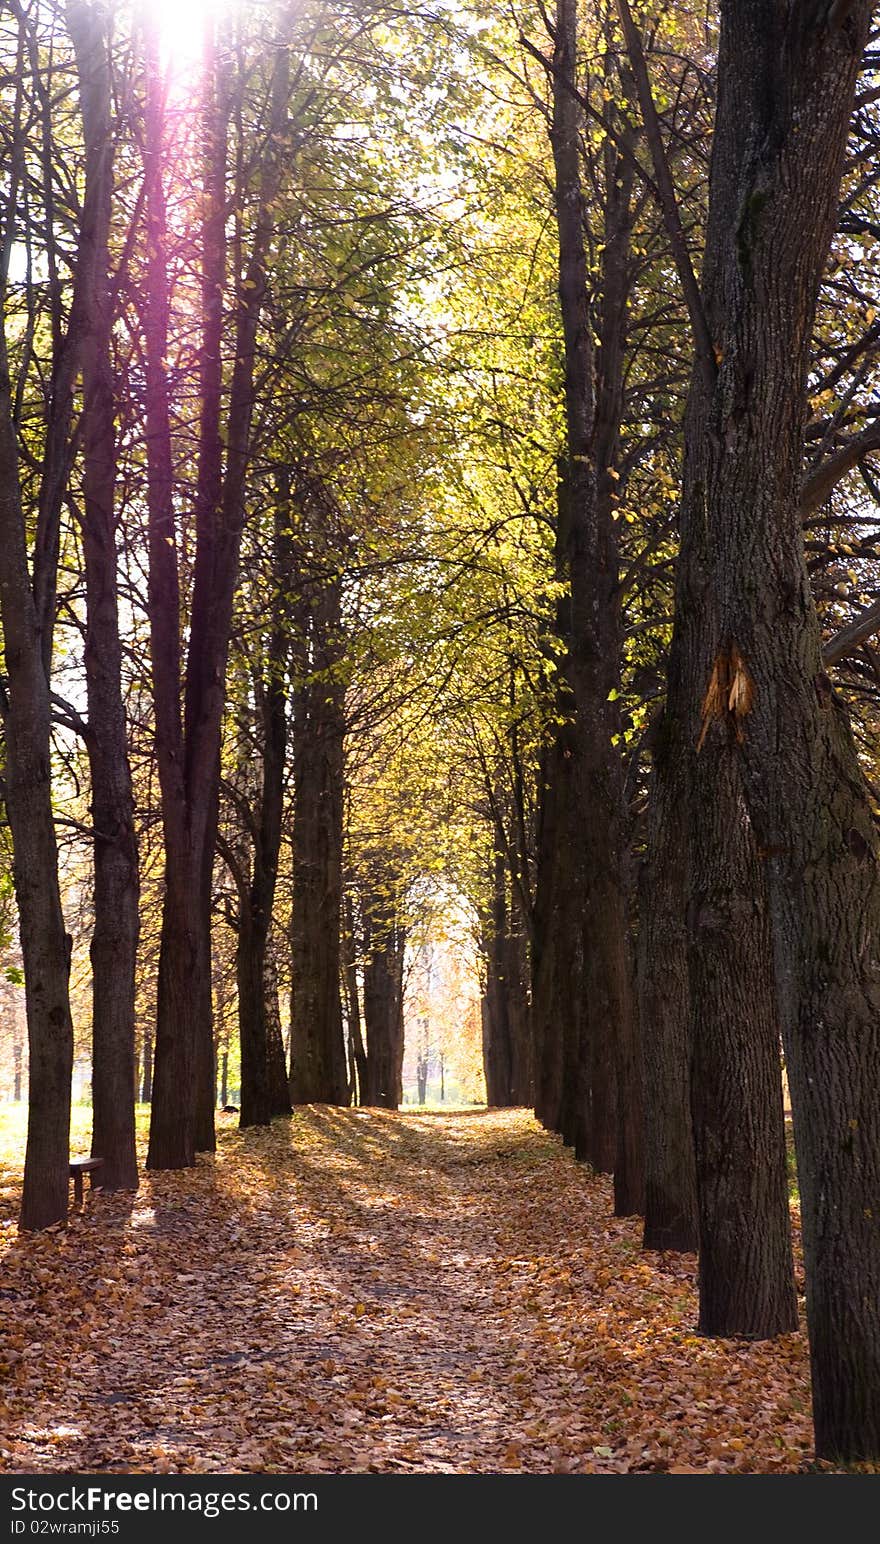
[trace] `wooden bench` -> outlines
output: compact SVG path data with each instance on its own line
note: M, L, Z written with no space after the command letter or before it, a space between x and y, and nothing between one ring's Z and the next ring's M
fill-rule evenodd
M83 1203L83 1177L85 1173L89 1173L91 1186L95 1184L94 1175L103 1165L103 1158L77 1158L71 1160L69 1164L69 1174L74 1180L74 1201L77 1206Z

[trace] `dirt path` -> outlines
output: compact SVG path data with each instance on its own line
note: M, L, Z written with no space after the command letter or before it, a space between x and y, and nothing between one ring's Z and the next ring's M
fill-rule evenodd
M638 1224L611 1218L609 1183L584 1171L523 1112L424 1114L341 1111L322 1106L262 1134L222 1131L218 1156L186 1174L147 1177L136 1199L97 1196L65 1233L16 1238L11 1220L1 1233L0 1466L13 1471L531 1471L792 1469L809 1456L807 1369L802 1336L764 1345L709 1342L695 1336L694 1260L640 1255Z

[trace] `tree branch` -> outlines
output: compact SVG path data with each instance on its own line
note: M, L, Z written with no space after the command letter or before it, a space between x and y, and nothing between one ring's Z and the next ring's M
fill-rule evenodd
M249 890L249 880L238 858L233 849L222 833L217 831L215 841L216 851L224 862L235 884L240 900L245 903ZM227 921L231 921L227 911Z
M880 422L871 425L859 434L853 436L806 478L801 488L800 514L803 521L827 499L839 481L869 452L880 449Z
M683 231L676 194L664 147L640 35L635 25L627 0L617 0L618 10L633 73L646 136L654 168L658 196L670 245L682 288L690 320L699 364L709 390L713 390L717 376L717 362L700 291Z
M824 665L828 667L835 665L858 650L873 636L880 631L880 602L875 602L864 610L850 623L834 635L824 647L822 657Z
M73 730L87 743L90 738L90 731L89 726L74 707L65 699L55 692L49 692L50 701L54 707L61 711L53 716L53 721Z

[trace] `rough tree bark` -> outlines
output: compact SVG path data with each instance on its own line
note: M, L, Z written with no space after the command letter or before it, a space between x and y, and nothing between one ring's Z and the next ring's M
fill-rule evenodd
M481 1013L484 1070L487 1104L491 1107L504 1107L512 1105L513 1061L512 1029L510 1021L505 945L507 928L506 877L503 853L496 848L492 855L490 905L482 926L482 947L485 975Z
M146 146L148 289L145 329L147 384L151 634L157 751L162 797L166 874L158 989L155 1071L148 1167L158 1169L191 1166L197 1150L214 1147L214 1085L210 956L210 900L218 815L220 734L225 701L226 668L249 468L257 329L265 294L277 199L286 163L288 55L283 45L273 55L266 143L260 166L258 201L245 271L237 276L233 356L225 429L225 463L220 466L217 403L223 380L219 369L221 285L225 276L225 106L217 96L207 101L207 169L204 208L203 327L201 365L202 410L197 501L197 547L182 719L178 576L172 485L166 354L168 338L167 226L162 183L164 96L154 37L147 73ZM210 70L208 91L218 90L217 70Z
M187 899L188 915L170 918L168 967L175 972L189 963L190 1021L194 1044L194 1145L197 1152L215 1148L216 1060L213 1027L211 901L219 804L220 736L211 687L222 658L224 687L227 640L220 635L216 616L217 596L216 569L224 541L219 527L224 514L223 405L223 341L225 324L228 118L231 108L229 66L217 44L216 29L208 24L202 67L201 155L203 159L200 292L201 324L198 370L199 425L194 509L196 540L190 622L190 642L184 687L184 771L188 841L180 854L166 852L166 863L184 862L188 883L170 885L171 896ZM176 939L186 939L183 955L173 958Z
M113 183L112 88L107 20L103 8L78 0L66 12L75 51L86 156L84 209L79 245L78 283L82 290L84 319L80 344L83 397L81 420L83 471L82 539L86 585L85 665L88 709L88 746L94 831L94 925L90 949L93 979L93 1154L102 1159L101 1184L107 1190L138 1188L134 1109L135 977L139 931L139 870L121 674L115 508L116 476L115 411L111 345L112 316L109 242Z
M594 408L592 327L589 313L580 167L580 110L576 101L578 24L575 0L558 0L555 20L550 137L555 176L555 203L559 248L558 290L564 343L566 446L558 465L556 571L567 592L558 605L556 631L564 652L558 663L557 726L542 758L534 923L532 1008L536 1047L536 1111L541 1121L573 1143L579 1123L589 1130L588 1090L581 1088L577 1067L593 1060L586 1042L583 979L585 892L584 842L586 729L581 717L584 605L588 593L589 521L596 497L592 439Z
M496 848L493 857L491 879L491 908L483 920L482 935L485 981L481 1013L483 1033L483 1057L488 1105L495 1107L514 1107L530 1103L532 1086L530 1018L526 989L527 961L524 956L523 937L514 927L513 899L504 852Z
M690 1101L691 1074L689 974L685 920L686 866L686 823L684 805L673 765L674 715L667 707L651 732L653 770L649 803L647 853L640 878L638 953L639 1018L644 1090L645 1178L646 1182L644 1244L646 1249L696 1252L699 1238L696 1168ZM672 697L672 675L668 676L667 695Z
M69 999L70 938L66 933L61 903L51 789L50 688L61 512L71 461L70 425L83 313L82 289L75 274L69 319L65 330L53 222L51 123L45 125L42 192L50 274L49 295L52 348L51 373L46 395L45 432L38 498L32 574L29 567L28 524L22 503L15 405L5 327L0 328L0 620L2 624L5 672L0 697L5 741L4 800L13 842L13 877L19 914L29 1045L29 1105L21 1225L30 1230L49 1226L67 1217L72 1029ZM10 155L4 187L2 255L0 259L0 287L4 303L9 260L16 234L26 135L22 96L13 102L10 124ZM41 66L29 19L20 17L16 79Z
M533 1101L533 1047L529 993L529 948L527 936L522 926L515 900L515 888L512 893L509 915L506 971L511 987L509 1002L512 1025L513 1063L513 1076L511 1094L515 1107L529 1107Z
M151 29L146 39L144 136L146 265L144 332L149 572L148 585L155 749L160 785L165 852L165 887L158 973L157 1022L152 1069L150 1142L147 1167L190 1167L195 1161L193 1093L194 1032L185 977L190 962L195 965L196 945L177 920L186 908L186 865L174 856L185 852L188 840L182 754L180 602L167 358L170 320L167 213L164 184L165 153L164 92L157 37ZM183 966L175 968L179 952L187 954Z
M696 381L685 472L684 508L704 533L703 604L714 629L691 680L690 722L704 742L696 763L695 796L697 813L736 765L767 878L777 997L793 1106L801 1193L817 1452L824 1457L855 1459L880 1455L880 1242L876 1214L880 1175L880 889L872 808L846 715L823 671L820 631L807 575L799 504L807 371L818 288L830 241L861 54L869 31L870 4L789 7L778 0L724 0L719 58L719 94L710 184L710 212L703 280L704 305L720 366L714 391ZM711 895L713 854L711 827L694 852L696 888Z
M280 1009L277 967L275 954L270 942L265 954L264 967L264 995L266 1019L269 1098L272 1117L289 1116L292 1112L289 1090L289 1080Z
M13 871L24 969L29 1047L28 1129L20 1223L24 1229L42 1229L67 1218L69 1195L68 1163L73 1036L69 1002L69 945L61 906L50 772L50 698L28 565L25 516L21 505L18 454L5 335L0 330L0 618L3 630L5 675L2 706L5 744L4 799L13 842Z
M640 1214L644 1207L643 1103L625 867L626 828L618 701L622 651L620 569L615 465L623 414L632 228L632 129L626 121L619 127L617 144L606 141L604 152L604 228L595 387L596 413L593 433L596 480L591 570L592 591L590 613L593 623L587 718L590 746L587 837L587 900L584 986L591 1025L592 1149L575 1147L598 1168L613 1167L616 1215Z
M557 696L558 718L566 720L555 728L552 741L542 749L539 775L541 790L536 833L536 876L531 955L535 1114L548 1130L559 1130L562 1122L563 1048L566 1041L580 1045L582 953L579 892L576 886L578 844L570 836L567 818L579 807L573 783L575 770L573 712L570 694L562 678Z
M765 1338L796 1329L798 1323L788 1198L778 1017L772 989L770 942L763 878L742 796L740 774L731 757L712 767L708 755L693 768L689 809L692 865L687 895L692 1053L691 1105L696 1163L699 1228L700 1329L709 1334Z
M365 1089L360 1103L392 1109L398 1108L403 1098L403 1057L404 1053L403 982L406 931L397 919L389 880L387 890L379 891L375 886L367 893L362 894L362 919L364 954L363 977L363 1004L366 1039Z
M645 1243L657 1247L692 1247L695 1221L700 1254L700 1325L707 1333L764 1337L794 1329L797 1322L787 1191L778 1032L762 881L735 766L697 799L699 725L692 719L693 673L701 671L713 624L705 600L705 524L685 495L682 502L675 617L663 714L653 732L654 763L649 857L642 896L643 1051L652 1099L646 1122L651 1213L646 1222ZM698 438L702 397L714 394L718 367L711 329L684 244L641 45L625 0L618 0L670 240L690 309L696 354L685 428L687 482L689 446ZM699 863L706 841L715 846L711 863Z
M762 878L736 775L719 782L697 811L685 796L694 779L694 749L700 729L688 720L689 682L705 647L704 554L699 531L683 508L676 585L676 619L668 669L666 703L652 734L653 767L648 857L641 893L641 1021L646 1090L646 1247L700 1251L700 1327L707 1333L761 1337L793 1330L797 1323L787 1190L779 1040ZM715 844L715 861L697 878L696 848L710 831Z
M491 978L504 983L508 1025L511 1068L509 1094L512 1106L527 1107L535 1104L535 1050L529 985L532 965L531 946L534 933L533 856L531 842L533 818L527 793L527 776L521 752L520 730L517 719L518 659L513 640L513 620L505 594L505 619L509 643L507 665L509 716L505 764L493 767L481 749L478 734L474 738L486 793L486 816L493 830L495 856L489 874L490 907L481 920L482 950L485 972L481 1011L484 1071L488 1087L496 1088L490 1064L494 1036L488 1000L496 989ZM503 929L501 935L492 920L503 912ZM501 875L496 865L500 857Z
M236 958L241 1056L241 1126L267 1124L274 1116L291 1113L286 1074L280 1089L277 1077L278 1048L281 1040L274 970L270 972L269 942L282 836L287 739L288 667L290 628L288 615L291 578L290 507L287 487L279 487L275 507L273 541L271 623L265 651L265 667L257 687L258 708L262 721L261 783L256 809L252 815L253 834L250 877L240 892L238 940Z
M349 1093L341 1003L341 922L343 865L344 685L339 676L341 653L341 583L337 580L322 583L317 594L302 605L301 641L307 654L300 663L300 680L294 691L293 742L294 787L293 856L293 902L291 928L291 1047L290 1092L293 1104L313 1103L348 1104Z
M569 719L548 752L549 822L539 847L537 968L533 999L549 1100L540 1114L597 1167L615 1170L615 1212L625 1214L642 1209L641 1096L622 861L623 779L615 738L619 725L613 698L619 670L619 585L613 502L613 466L620 424L629 230L629 172L609 148L602 336L597 383L588 297L580 164L581 108L577 100L578 21L575 0L558 0L555 19L551 140L559 247L559 293L565 357L566 452L560 467L558 550L569 595L561 632L567 649L560 668ZM555 1093L554 1020L562 1037L559 1105ZM552 861L541 861L549 832Z

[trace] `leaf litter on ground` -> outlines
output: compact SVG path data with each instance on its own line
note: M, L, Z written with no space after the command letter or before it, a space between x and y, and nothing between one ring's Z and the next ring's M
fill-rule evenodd
M811 1463L808 1357L804 1333L758 1344L697 1336L696 1259L642 1252L639 1220L612 1217L611 1182L580 1165L524 1111L388 1112L309 1107L265 1130L238 1131L223 1115L217 1152L189 1171L145 1175L137 1195L89 1194L65 1230L19 1235L15 1223L21 1156L7 1154L0 1198L0 1469L22 1472L792 1472Z

